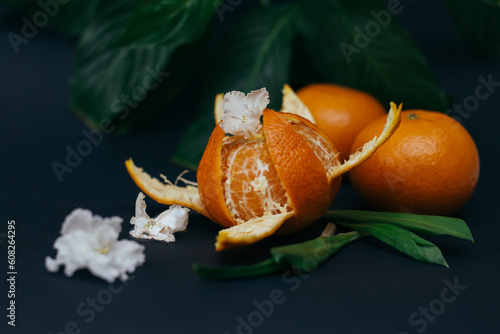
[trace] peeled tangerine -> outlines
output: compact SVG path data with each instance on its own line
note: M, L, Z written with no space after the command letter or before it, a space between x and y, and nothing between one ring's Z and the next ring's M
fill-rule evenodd
M312 119L309 112L289 87L285 84L282 113L265 108L269 104L268 93L265 88L246 94L236 91L217 96L215 110L216 126L212 133L197 171L198 187L190 185L183 187L164 183L151 177L129 159L126 166L135 183L147 194L158 202L169 205L178 204L197 211L223 227L217 236L216 251L253 243L274 234L289 234L304 228L319 218L327 211L339 189L342 174L369 158L392 134L399 125L401 108L392 103L384 130L380 136L372 139L342 164L339 160L337 151L328 138L318 127L305 118Z

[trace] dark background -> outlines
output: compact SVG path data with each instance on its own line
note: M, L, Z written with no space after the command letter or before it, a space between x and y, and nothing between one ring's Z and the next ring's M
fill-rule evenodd
M176 100L166 113L127 137L106 136L60 183L50 165L55 161L64 163L67 145L74 149L85 137L82 132L87 127L68 110L68 85L73 68L75 40L54 32L41 31L15 54L6 37L10 31L20 33L20 14L0 8L0 134L1 178L0 282L1 333L237 333L241 319L254 324L259 321L256 304L269 299L272 293L282 292L281 302L255 327L240 328L240 333L418 333L494 333L500 330L498 315L500 311L499 264L498 170L500 87L462 122L474 138L480 152L481 174L475 194L467 205L453 216L466 220L473 234L476 243L445 237L431 238L442 250L451 268L419 263L375 241L367 239L351 244L310 275L284 279L280 275L226 282L214 282L199 278L191 269L191 262L225 265L251 263L264 259L270 246L310 239L319 235L325 222L319 222L295 236L267 240L259 244L232 252L216 253L213 246L219 227L198 214L191 214L187 232L177 235L177 243L141 242L146 248L146 263L132 274L132 279L124 283L117 282L112 286L84 271L79 271L71 278L47 272L44 266L45 256L56 256L52 247L65 217L76 207L86 208L102 216L121 216L124 220L122 238L127 238L138 190L127 174L123 163L129 156L154 176L161 172L173 179L184 169L170 164L169 160L183 130L195 113L196 103L192 91L197 92L196 84ZM459 104L474 93L480 76L500 82L500 66L497 58L482 58L455 33L442 1L406 2L405 9L398 17L414 36L447 94ZM16 328L7 326L7 223L11 219L16 221ZM348 184L344 184L332 206L338 209L367 209ZM147 198L148 212L153 216L166 208ZM445 282L462 286L450 303L444 303L439 300L453 297ZM87 303L96 298L95 312Z

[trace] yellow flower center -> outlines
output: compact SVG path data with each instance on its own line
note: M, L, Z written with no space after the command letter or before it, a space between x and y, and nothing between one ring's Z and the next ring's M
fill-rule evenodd
M110 247L108 246L103 246L105 247L101 247L99 251L100 254L107 255L109 253L110 249Z
M147 229L148 229L155 225L155 223L152 219L151 221L149 221L145 224L144 228Z

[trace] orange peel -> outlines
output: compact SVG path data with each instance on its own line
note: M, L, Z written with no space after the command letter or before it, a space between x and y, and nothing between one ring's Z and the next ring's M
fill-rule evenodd
M201 202L199 193L197 187L189 185L184 187L177 186L170 184L166 184L157 179L152 177L141 168L136 166L130 157L125 163L128 173L139 188L150 197L158 203L169 205L179 205L190 208L196 211L210 219L212 219Z

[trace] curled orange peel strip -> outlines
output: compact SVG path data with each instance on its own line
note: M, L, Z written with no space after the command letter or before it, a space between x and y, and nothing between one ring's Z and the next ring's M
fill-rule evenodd
M295 114L300 116L306 119L312 123L316 124L314 117L308 108L299 98L288 84L285 84L282 90L283 98L281 112L286 112Z
M276 232L286 220L293 216L294 212L289 212L285 213L270 216L266 216L255 218L241 224L222 230L219 232L215 246L217 251L238 247L245 245L251 244L270 236Z
M391 101L390 108L385 126L383 132L378 137L376 136L371 140L363 145L361 149L350 155L348 160L343 163L339 166L335 167L333 171L329 175L329 180L331 180L346 172L360 164L366 160L375 153L375 151L387 141L398 128L401 120L401 116L402 104L400 104L398 108L395 103Z
M164 183L157 179L152 177L141 168L136 166L131 158L125 162L127 170L134 181L139 188L150 197L159 203L170 205L176 204L190 208L211 219L212 219L203 206L201 202L199 193L197 187L189 185L183 187Z

